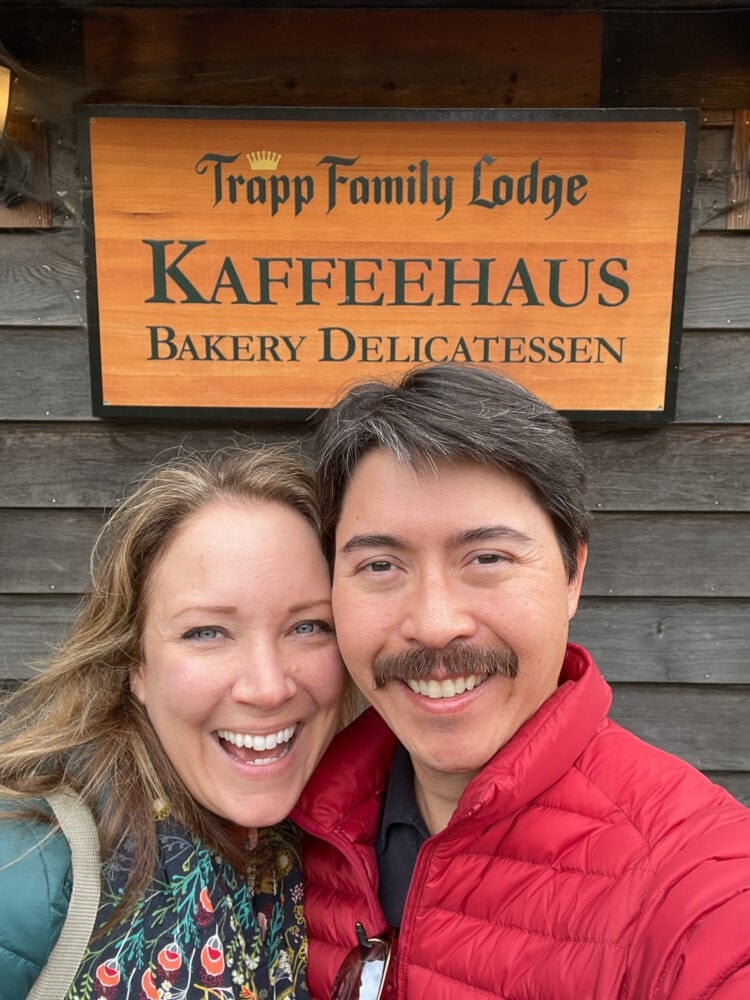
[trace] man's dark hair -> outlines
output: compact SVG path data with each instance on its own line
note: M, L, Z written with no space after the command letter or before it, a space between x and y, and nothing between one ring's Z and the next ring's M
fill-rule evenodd
M381 448L412 467L432 467L438 461L467 459L519 475L528 485L534 498L552 519L570 580L576 574L579 545L590 540L589 515L585 502L585 474L583 458L570 425L561 414L515 382L491 370L466 365L441 364L413 369L397 382L376 381L355 386L324 417L318 432L319 455L318 480L328 555L333 556L335 531L347 486L360 460L369 452Z

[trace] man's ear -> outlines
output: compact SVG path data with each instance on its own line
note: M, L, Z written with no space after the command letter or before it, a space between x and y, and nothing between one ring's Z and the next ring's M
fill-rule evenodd
M581 543L578 548L577 555L577 566L575 574L568 583L568 604L569 620L573 618L577 610L581 591L585 567L587 561L588 547L585 543Z
M145 705L145 686L143 673L144 669L143 663L140 663L131 669L129 677L130 689L133 695L140 704Z

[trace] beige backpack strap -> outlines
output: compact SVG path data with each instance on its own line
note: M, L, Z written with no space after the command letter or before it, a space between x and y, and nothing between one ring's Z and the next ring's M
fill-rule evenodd
M62 789L45 796L69 844L72 860L73 884L69 907L61 933L30 993L27 1000L60 1000L65 997L77 972L90 940L99 906L101 879L98 832L90 810L76 794L68 790Z

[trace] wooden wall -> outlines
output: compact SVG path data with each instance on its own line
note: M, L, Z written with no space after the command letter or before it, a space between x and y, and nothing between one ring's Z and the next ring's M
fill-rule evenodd
M181 444L211 448L239 437L260 440L309 435L306 426L113 421L92 419L89 389L82 230L73 107L81 99L292 105L455 106L698 106L702 113L677 414L674 424L653 430L578 428L589 461L595 532L582 605L572 635L590 647L615 688L615 716L639 734L685 757L750 803L750 578L747 555L750 500L750 230L727 229L732 136L736 109L750 108L750 12L719 8L704 11L556 10L458 9L226 9L88 7L80 4L4 5L0 14L0 39L21 76L14 111L41 118L50 144L53 229L46 231L2 231L0 240L0 679L26 677L68 624L86 582L89 548L104 513L148 464Z

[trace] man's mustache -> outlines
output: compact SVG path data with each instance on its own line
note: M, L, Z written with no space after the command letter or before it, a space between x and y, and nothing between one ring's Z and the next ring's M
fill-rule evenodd
M419 647L377 657L373 664L373 677L376 690L382 688L391 681L427 680L439 669L449 676L468 676L474 674L490 676L498 675L514 678L518 675L518 657L511 649L460 643L442 648Z

